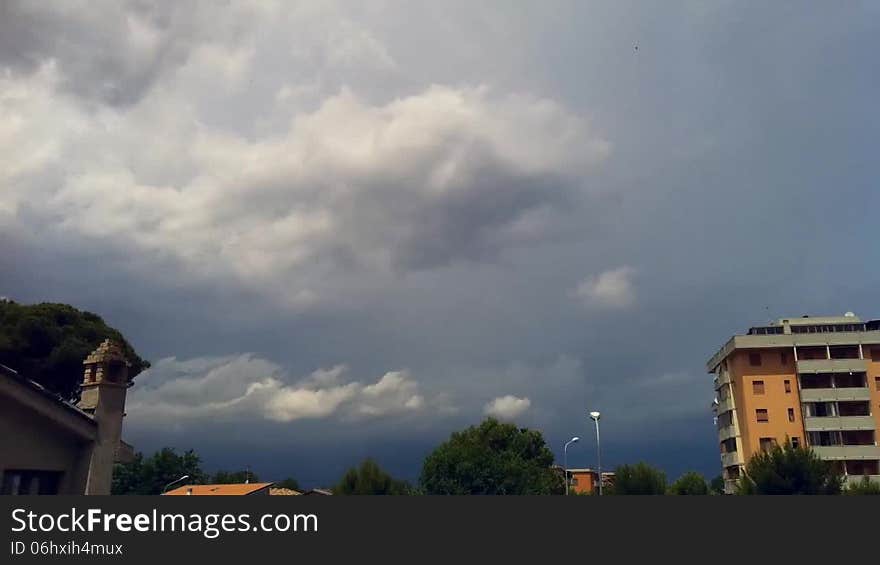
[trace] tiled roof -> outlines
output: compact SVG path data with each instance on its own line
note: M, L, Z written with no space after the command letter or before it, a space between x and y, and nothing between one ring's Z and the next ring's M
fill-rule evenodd
M170 496L189 495L198 496L249 495L269 487L275 483L246 483L242 484L224 484L202 485L186 485L167 492L164 494Z

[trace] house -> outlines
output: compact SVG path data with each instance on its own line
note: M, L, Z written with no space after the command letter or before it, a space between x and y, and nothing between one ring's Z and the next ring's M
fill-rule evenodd
M203 496L239 496L262 495L270 495L271 487L274 483L243 483L241 484L220 484L198 485L188 485L180 487L164 493L165 496L178 496L182 495Z
M82 362L85 366L81 399L76 406L10 368L0 365L0 474L0 494L110 494L114 462L130 461L134 449L120 440L127 388L133 384L128 374L130 364L125 358L120 347L110 340L106 340Z
M573 494L591 494L598 488L598 474L596 470L587 468L581 469L568 469L568 473L570 478L570 492ZM614 472L602 472L602 485L604 489L614 485Z

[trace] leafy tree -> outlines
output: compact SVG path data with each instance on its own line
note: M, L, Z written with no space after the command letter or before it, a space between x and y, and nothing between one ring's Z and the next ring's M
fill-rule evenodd
M0 300L0 363L6 365L69 400L77 400L83 373L82 361L107 337L119 343L132 365L129 373L132 378L148 367L149 363L139 356L118 330L109 326L96 314L79 310L69 305L48 303L25 305L6 300Z
M662 495L666 493L666 477L664 472L645 463L641 462L634 465L620 465L615 469L614 486L606 490L607 494L620 495Z
M864 476L860 481L856 482L854 481L849 484L844 492L847 495L880 495L880 483L871 480L868 476Z
M669 488L669 494L678 495L709 495L709 488L704 478L699 473L693 472L687 472L677 479Z
M737 493L745 495L840 494L842 486L842 476L831 463L820 459L809 447L794 447L789 440L782 446L776 445L766 451L754 455L746 465L744 476L740 480L737 487Z
M174 486L176 488L185 484L200 484L205 482L205 475L202 470L200 459L192 449L178 455L174 449L165 447L146 459L141 452L136 454L132 462L124 464L117 464L114 470L111 493L115 495L137 494L142 495L150 495L161 494L166 485L181 478L185 475L189 475L189 479Z
M403 495L410 494L410 488L406 482L394 479L391 475L381 469L373 459L366 459L358 467L349 469L333 489L334 494L341 495Z
M288 477L282 481L275 483L274 487L289 489L297 491L301 491L300 486L297 480L291 477Z
M254 473L248 470L246 470L231 472L220 470L209 478L209 483L214 484L243 484L248 482L252 483L259 482L259 477Z
M710 490L712 494L720 495L725 494L725 489L724 491L725 484L724 480L722 476L718 475L711 480L710 486Z
M537 431L521 428L490 418L480 424L452 434L448 440L436 448L424 461L420 482L425 494L562 494L564 490L564 481L560 473L551 468L554 458L541 433Z

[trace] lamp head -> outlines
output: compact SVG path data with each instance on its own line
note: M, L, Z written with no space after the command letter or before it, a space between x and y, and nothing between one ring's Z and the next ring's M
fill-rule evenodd
M596 411L593 411L589 413L589 416L594 420L599 420L600 418L600 412Z

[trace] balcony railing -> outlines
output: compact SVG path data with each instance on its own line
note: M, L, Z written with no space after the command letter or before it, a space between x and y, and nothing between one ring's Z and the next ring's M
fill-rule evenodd
M806 402L843 401L871 401L871 395L870 390L866 387L853 388L847 387L845 388L827 388L805 389L800 389L800 397L801 401Z
M729 453L722 453L721 458L722 466L727 467L735 465L741 465L742 463L739 452L731 452Z
M842 416L838 417L807 417L803 420L806 431L828 431L851 430L874 430L876 427L876 422L872 416Z
M863 372L867 371L867 362L863 359L820 359L818 360L802 360L798 361L797 366L798 373L832 373L855 372Z
M717 409L717 413L720 414L731 410L734 408L733 401L733 396L728 396L725 400L720 400Z
M840 445L838 446L812 446L812 450L821 458L827 460L853 460L880 459L880 446L872 445Z
M718 428L719 442L723 441L736 436L736 426L732 425L723 426Z

